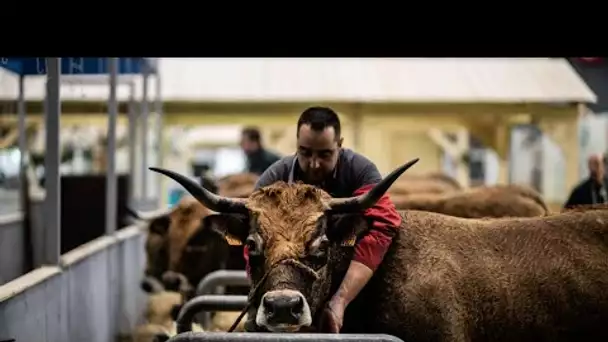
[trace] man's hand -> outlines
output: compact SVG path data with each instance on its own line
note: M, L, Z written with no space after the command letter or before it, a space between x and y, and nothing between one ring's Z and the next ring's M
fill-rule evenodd
M321 331L324 332L335 333L339 333L342 328L345 308L344 302L341 299L333 297L323 312L321 326Z

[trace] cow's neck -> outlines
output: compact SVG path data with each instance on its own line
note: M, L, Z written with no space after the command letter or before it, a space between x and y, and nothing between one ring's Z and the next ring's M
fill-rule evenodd
M355 333L366 332L373 332L374 327L369 326L370 320L370 313L377 303L383 297L381 293L384 289L386 283L384 279L387 273L391 272L390 266L386 266L385 261L392 264L391 260L394 258L394 246L391 246L387 252L382 263L376 271L368 283L349 305L345 313L344 320L344 332L351 332ZM345 248L335 263L335 271L332 275L332 281L330 295L327 300L336 292L345 276L346 272L354 254L354 248ZM398 240L398 234L393 241Z

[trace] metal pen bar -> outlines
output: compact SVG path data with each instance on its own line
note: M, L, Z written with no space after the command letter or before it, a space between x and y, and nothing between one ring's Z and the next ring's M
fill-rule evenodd
M24 94L24 81L25 77L23 75L19 75L18 82L18 100L17 104L18 120L18 141L20 156L19 168L20 172L20 179L23 180L24 175L25 155L27 151L26 126L26 114ZM20 195L22 200L24 198L25 194L21 193ZM25 207L21 209L25 212Z
M143 150L142 152L141 179L142 183L141 192L141 199L145 202L148 198L148 177L149 173L147 169L150 165L148 165L149 143L148 135L149 111L148 95L149 77L149 68L144 63L143 68L143 77L141 109L141 115L142 141L142 146Z
M131 207L135 207L136 172L137 173L136 167L137 163L136 147L137 145L137 111L135 97L135 86L131 82L130 89L128 107L128 132L129 136L128 140L129 146L128 145L129 153L129 197L128 202Z
M164 146L163 140L164 118L162 96L161 92L162 80L159 71L158 62L156 65L156 80L155 103L154 110L157 116L157 139L158 143L157 158L156 162L158 167L162 167ZM158 181L157 183L158 205L162 207L163 189L163 184L166 182L165 177L157 177Z
M61 105L60 93L61 71L61 58L46 58L47 69L46 92L46 100L47 106L45 114L46 140L45 171L45 182L46 194L44 206L45 222L44 254L43 263L49 265L58 265L60 260L61 214L61 203L60 164L60 127Z
M116 165L116 126L118 114L117 89L118 58L108 58L109 78L108 120L107 135L107 147L106 151L107 155L106 168L106 219L105 226L106 234L112 234L116 229L116 208L117 198Z

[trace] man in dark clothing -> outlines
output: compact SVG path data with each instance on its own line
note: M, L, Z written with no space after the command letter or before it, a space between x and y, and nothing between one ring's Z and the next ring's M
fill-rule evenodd
M365 157L349 149L342 148L341 126L338 116L332 109L323 107L312 107L304 111L298 120L297 129L297 153L283 158L264 172L256 184L256 189L281 181L291 183L299 181L322 188L334 197L344 197L357 196L368 192L382 178L375 164ZM344 310L370 279L382 260L401 224L401 217L386 194L372 207L363 213L372 219L373 224L369 232L359 240L355 248L355 255L339 288L330 301L324 313L324 322L330 332L338 333L342 325ZM249 313L247 328L255 319L255 311ZM247 247L244 252L247 265L247 271L249 274L249 261Z
M260 175L275 162L279 160L279 156L265 149L262 144L260 131L256 128L252 127L248 127L243 130L241 136L241 147L247 158L247 171L253 173Z
M600 204L608 202L608 194L606 188L608 181L607 177L605 176L604 161L600 155L591 155L588 160L588 166L590 174L589 178L580 183L579 185L574 188L563 208L569 208L580 205Z

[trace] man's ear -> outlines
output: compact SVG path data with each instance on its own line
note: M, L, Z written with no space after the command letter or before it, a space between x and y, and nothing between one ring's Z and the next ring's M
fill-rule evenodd
M344 139L342 136L339 140L337 145L341 148L343 144Z
M230 246L238 246L243 244L248 235L248 223L247 219L244 215L228 214L211 214L202 219L203 230L212 231L220 235Z
M170 216L168 214L157 217L151 220L148 227L150 233L153 233L161 235L166 235L169 227L170 225Z
M330 241L337 243L345 247L352 247L361 235L367 231L368 231L371 223L361 214L340 214L332 215L330 214L328 218L327 236Z

